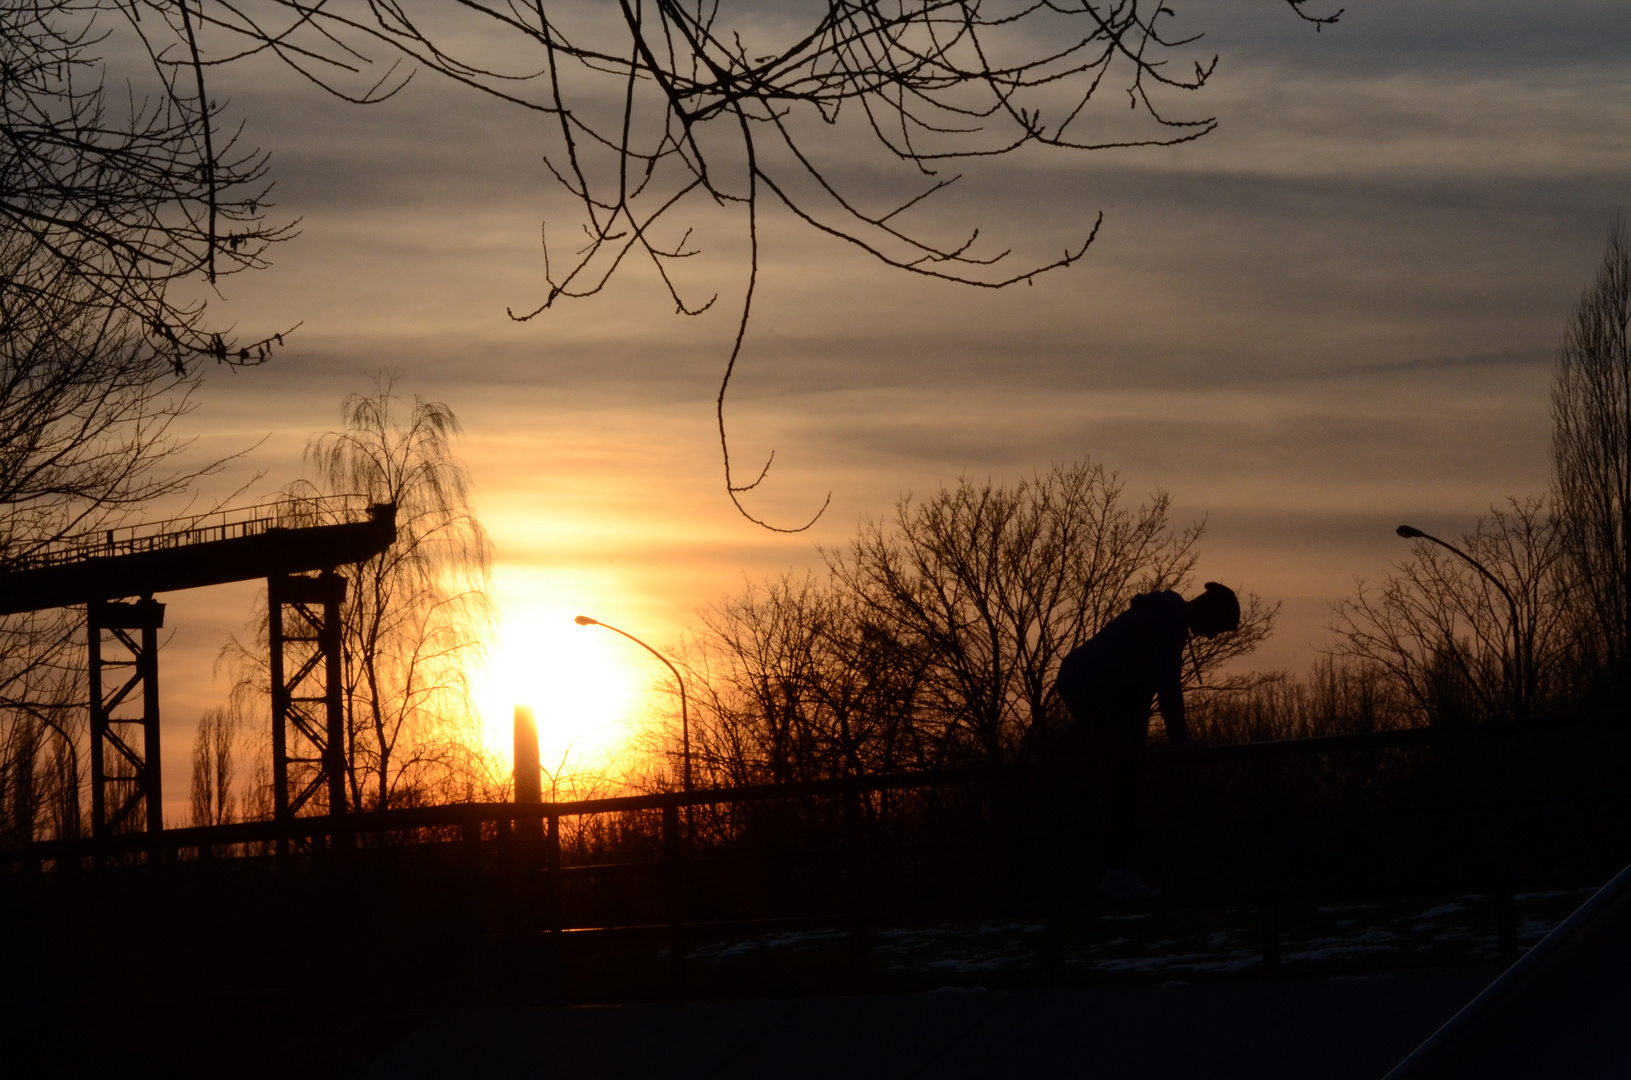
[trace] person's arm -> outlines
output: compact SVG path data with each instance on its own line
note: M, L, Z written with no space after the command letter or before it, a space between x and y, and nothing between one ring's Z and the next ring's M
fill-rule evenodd
M1182 683L1183 650L1188 631L1186 626L1177 634L1175 646L1169 644L1163 652L1161 669L1157 686L1158 707L1165 724L1169 742L1176 750L1189 750L1195 745L1188 731L1186 719Z

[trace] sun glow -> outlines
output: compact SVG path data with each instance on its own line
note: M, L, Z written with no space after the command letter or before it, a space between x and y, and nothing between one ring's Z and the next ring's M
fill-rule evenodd
M529 705L536 712L546 797L556 772L599 771L618 765L645 709L645 692L653 679L629 644L603 628L575 626L572 611L540 605L503 618L477 693L486 744L493 754L508 764L513 754L513 710L516 705Z

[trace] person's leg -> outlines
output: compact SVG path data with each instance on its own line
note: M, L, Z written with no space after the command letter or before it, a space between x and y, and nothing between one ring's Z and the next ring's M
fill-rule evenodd
M1095 789L1099 800L1087 799L1087 807L1098 801L1099 820L1103 828L1105 874L1100 885L1101 894L1117 898L1141 898L1156 895L1130 868L1136 854L1134 840L1150 709L1150 700L1097 687L1065 686L1062 682L1058 688L1072 719L1060 746L1082 754L1081 776Z
M1105 790L1106 861L1109 866L1130 867L1135 859L1134 837L1141 789L1141 778L1144 762L1144 741L1139 726L1147 726L1147 719L1136 725L1123 716L1107 730L1104 748Z
M1119 747L1105 759L1105 864L1114 867L1129 867L1134 863L1135 849L1134 838L1141 784L1142 763L1140 754Z
M1102 895L1121 899L1143 899L1157 895L1132 868L1137 859L1136 828L1145 750L1144 742L1148 721L1147 705L1137 711L1125 710L1105 727L1102 755L1103 775L1106 872L1099 889Z

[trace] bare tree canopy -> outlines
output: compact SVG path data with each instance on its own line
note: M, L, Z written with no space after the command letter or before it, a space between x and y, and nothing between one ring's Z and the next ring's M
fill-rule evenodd
M1528 718L1568 703L1575 688L1572 641L1574 593L1564 569L1557 524L1544 499L1510 499L1505 508L1494 508L1456 541L1461 557L1426 539L1415 540L1409 557L1373 591L1361 581L1354 597L1336 603L1335 654L1355 660L1408 699L1429 723L1444 724ZM1469 558L1488 571L1488 578L1468 562Z
M105 311L94 301L92 284L48 281L28 255L26 238L0 236L0 569L12 565L71 532L99 529L149 501L184 489L198 473L165 467L186 443L170 435L170 424L187 411L197 377L175 374L169 357L154 348L127 313Z
M186 4L121 4L106 0L35 0L0 6L0 229L29 272L16 288L37 292L42 303L71 302L129 323L182 374L188 361L205 355L230 364L260 362L281 336L237 342L207 326L204 302L177 295L176 284L194 278L212 285L222 276L261 266L267 245L290 234L287 226L268 225L264 217L268 190L265 154L240 146L237 132L221 129L220 111L208 92L198 45L196 16ZM122 21L132 27L145 48L152 78L144 89L128 83L123 94L109 93L107 60L98 51L110 46L107 28Z
M698 704L693 735L703 769L722 782L778 781L847 774L1011 762L1037 749L1063 720L1052 687L1061 659L1123 611L1140 591L1187 588L1203 527L1173 527L1166 495L1157 493L1144 505L1130 505L1115 474L1094 463L1059 466L1011 485L965 479L922 500L903 499L888 520L864 523L848 549L828 554L825 576L783 576L707 609L690 663ZM1220 673L1226 663L1254 649L1270 632L1277 608L1248 595L1239 630L1216 637L1192 653L1184 688L1210 694L1246 685Z
M0 572L18 568L65 536L113 527L131 512L157 498L180 492L219 463L180 468L175 456L188 444L172 433L172 423L188 411L198 376L176 373L171 355L140 330L134 314L102 305L96 284L32 257L38 245L26 235L0 232ZM85 686L83 608L23 613L0 617L0 742L16 734L23 748L35 746L24 737L41 725L53 732L52 775L63 783L72 782L77 807L77 733L84 721ZM64 811L57 816L59 829L77 830L77 817ZM32 768L33 750L17 760Z
M1602 263L1573 312L1557 354L1552 398L1554 487L1567 555L1578 581L1580 607L1587 617L1586 649L1599 677L1621 683L1631 672L1631 241L1624 219L1616 218L1611 224Z

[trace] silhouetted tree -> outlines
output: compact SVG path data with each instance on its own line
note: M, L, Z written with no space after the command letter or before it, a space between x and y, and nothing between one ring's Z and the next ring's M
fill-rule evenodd
M196 729L192 757L191 790L191 823L196 826L227 824L235 819L235 801L233 793L236 753L237 717L231 710L216 707L203 711Z
M130 314L106 309L92 284L58 273L30 255L35 241L0 229L0 572L26 567L67 537L110 529L156 499L184 492L195 479L216 469L218 461L187 469L176 459L187 443L172 434L172 424L189 410L198 377L176 374L170 358L139 330ZM46 723L56 739L74 740L72 709L85 707L83 610L60 609L0 616L0 725Z
M827 575L778 578L706 610L692 652L693 742L717 779L735 783L1014 761L1062 721L1051 688L1061 658L1122 611L1139 591L1186 587L1202 529L1169 526L1167 497L1159 492L1146 506L1128 507L1115 474L1086 462L1057 468L1010 486L965 480L921 502L903 498L887 522L866 522L847 550L827 554ZM1219 674L1223 665L1254 648L1271 628L1275 610L1248 596L1241 629L1192 654L1185 681L1198 698L1246 684Z
M1406 694L1428 721L1437 724L1517 718L1544 711L1568 700L1575 683L1572 623L1573 590L1565 570L1559 529L1542 499L1510 500L1505 510L1494 509L1456 542L1458 547L1489 570L1505 592L1459 557L1426 540L1416 540L1406 561L1372 593L1362 580L1354 597L1337 603L1336 654L1364 662Z
M344 608L345 688L348 722L347 758L356 805L384 809L405 797L423 797L469 768L468 754L480 751L469 674L482 658L490 617L491 545L471 506L468 473L452 452L452 440L461 430L450 407L415 397L405 417L391 379L382 376L371 395L349 395L342 407L346 428L314 438L306 451L315 491L364 494L371 503L390 502L397 507L397 540L390 548L355 567Z
M1564 550L1578 586L1575 602L1580 613L1584 656L1594 676L1623 690L1631 670L1631 334L1631 243L1624 220L1617 217L1610 226L1602 263L1573 312L1557 354L1552 395L1554 488Z
M6 847L17 847L29 843L34 837L35 823L40 809L39 788L36 777L37 760L43 740L42 727L34 717L25 715L5 728L0 739L0 840Z
M265 224L264 156L238 147L208 95L190 8L175 4L143 23L134 7L95 0L36 0L0 6L0 571L19 566L71 533L102 530L160 496L182 491L199 471L166 470L166 460L182 446L169 433L170 422L187 411L200 357L242 365L263 361L280 337L240 342L208 326L203 302L176 292L183 282L214 284L221 276L261 265L265 248L289 230ZM53 777L70 778L77 801L77 753L69 710L83 706L82 618L73 610L0 616L0 725L44 723L62 744L49 755ZM107 38L108 23L122 20L138 31L127 44L146 45L152 82L139 87L139 69L121 70L124 92L109 94L106 54L124 52ZM64 806L54 814L64 828L78 829L78 811Z
M316 495L347 495L396 506L397 540L389 549L347 570L348 587L341 611L348 784L355 807L371 809L472 796L496 783L480 741L469 678L482 658L490 622L490 543L472 508L467 471L453 454L452 441L461 430L449 406L415 397L406 408L390 377L380 376L371 394L350 394L342 404L343 429L312 437L305 454L309 477L286 489L297 501ZM253 647L232 639L222 654L235 669L236 698L246 707L262 709L267 693L264 599Z
M1421 719L1417 706L1384 671L1364 661L1327 655L1319 659L1305 678L1281 672L1262 673L1226 694L1208 695L1200 700L1187 718L1195 737L1206 743L1255 742L1373 732L1416 726Z
M25 270L10 287L46 307L68 298L91 324L104 320L182 373L190 359L207 356L229 363L260 363L279 337L239 342L207 326L203 302L176 296L174 286L189 278L214 284L221 276L262 265L266 247L290 230L266 224L265 155L239 147L237 133L226 129L205 84L206 63L198 48L199 15L195 7L176 3L114 3L103 0L32 0L0 6L0 224L12 270ZM133 82L141 70L122 68L114 82L124 89L110 95L106 55L129 52L123 46L145 47L152 78L144 87ZM122 22L135 32L109 42L111 26Z
M175 374L168 358L153 348L128 316L100 310L88 285L48 280L27 256L28 241L0 233L0 569L18 566L67 535L102 529L158 498L184 490L201 473L172 467L171 460L187 445L170 434L170 424L188 411L198 378Z
M1013 758L1024 739L1047 729L1052 683L1062 657L1127 608L1135 593L1187 587L1204 526L1176 528L1168 523L1169 496L1158 491L1146 506L1127 507L1119 479L1100 465L1083 462L1055 468L1011 486L965 480L919 504L903 498L889 522L866 522L848 551L829 557L833 572L868 609L876 623L904 636L928 654L927 674L919 694L919 711L936 717L947 733L946 751L995 763ZM1240 629L1192 652L1185 685L1204 686L1204 674L1251 650L1270 631L1275 611L1248 595Z
M694 701L692 745L699 771L714 783L782 782L922 767L926 748L913 711L923 670L922 655L868 618L866 611L832 578L790 574L764 582L703 611L700 646L690 660ZM678 753L677 731L665 731L662 752Z

